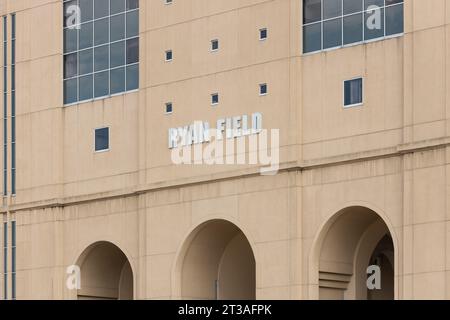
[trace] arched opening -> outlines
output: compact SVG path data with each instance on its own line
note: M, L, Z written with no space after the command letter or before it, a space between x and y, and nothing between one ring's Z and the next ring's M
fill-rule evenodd
M182 299L229 300L251 300L256 298L255 259L250 244L241 230L232 223L222 220L213 220L198 227L190 236L185 248L181 263L181 295Z
M99 242L90 246L83 252L78 260L77 264L80 268L81 272L81 289L76 292L79 300L133 300L133 274L131 266L126 256L118 247L111 243L107 242Z
M351 207L341 211L331 219L324 229L320 244L319 261L319 299L337 299L380 300L394 299L394 245L391 235L387 226L380 216L370 209L363 207ZM371 284L377 284L375 288L367 286L367 279L375 273L367 273L369 266L378 266L379 281L371 279Z

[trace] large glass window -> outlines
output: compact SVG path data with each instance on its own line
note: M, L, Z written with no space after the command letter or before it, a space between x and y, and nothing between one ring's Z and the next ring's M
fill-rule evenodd
M403 0L303 0L303 52L307 53L329 49L391 36L403 33L404 28L403 5Z
M64 0L64 105L99 98L134 90L139 88L139 0Z

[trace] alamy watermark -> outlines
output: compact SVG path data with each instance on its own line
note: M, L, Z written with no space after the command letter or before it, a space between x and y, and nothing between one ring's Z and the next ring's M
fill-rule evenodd
M375 5L371 5L366 9L366 13L369 15L366 21L366 25L367 29L372 30L381 30L382 28L382 18L381 9L379 6Z
M274 175L279 171L280 157L280 129L274 129L268 130L262 128L262 113L255 113L250 116L245 115L232 117L224 119L219 119L216 124L216 128L210 128L209 122L195 121L192 125L169 129L168 136L168 146L171 151L171 160L173 164L182 165L261 165L260 172L263 175Z
M81 288L81 270L79 266L75 265L70 265L72 266L67 267L66 272L67 277L66 282L66 287L70 290L80 290Z
M77 30L81 29L81 10L79 6L75 4L68 6L65 11L66 23L67 28L72 30L77 29Z

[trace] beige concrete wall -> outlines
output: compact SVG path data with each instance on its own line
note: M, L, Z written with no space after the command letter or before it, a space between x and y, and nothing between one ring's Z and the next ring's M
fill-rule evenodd
M256 264L256 297L262 299L310 299L318 297L317 244L327 223L335 214L348 207L361 206L375 211L389 227L395 247L395 298L449 298L448 277L450 262L446 258L448 250L448 136L450 77L449 35L450 6L446 0L405 0L405 36L312 55L301 55L301 0L182 0L167 6L160 0L140 1L140 91L68 107L62 106L62 0L8 0L0 2L0 15L17 12L17 196L4 198L2 218L18 222L17 290L19 299L77 298L65 286L65 268L74 263L86 248L99 241L108 241L118 246L130 261L134 279L134 297L141 299L180 298L180 255L190 235L199 225L213 219L224 219L234 224L244 233L252 248ZM257 112L264 114L264 128L280 129L282 171L275 177L258 176L256 166L235 166L197 167L172 165L167 144L167 129L200 120L213 122L219 118ZM363 75L365 83L364 106L352 109L342 109L342 81ZM99 154L93 153L93 129L102 126L111 126L111 151ZM220 92L221 104L212 109L209 98L212 92ZM220 38L220 52L210 53L209 44L212 38ZM263 98L258 95L258 83L269 84L269 94ZM258 41L258 29L268 27L269 39L263 42ZM174 102L174 114L164 116L164 102ZM174 62L163 62L166 49L174 49Z

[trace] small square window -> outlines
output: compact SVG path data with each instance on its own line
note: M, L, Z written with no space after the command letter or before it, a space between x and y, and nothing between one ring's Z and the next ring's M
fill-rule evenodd
M357 78L350 80L344 81L344 107L348 107L360 105L363 103L363 78Z
M166 114L170 114L173 113L173 104L170 102L169 102L165 104L165 110L166 108L165 112Z
M95 151L97 152L108 151L109 149L109 128L107 127L103 128L95 129Z
M266 40L268 36L268 33L266 28L262 28L264 29L260 29L259 32L260 36L259 37L260 40Z
M211 103L212 105L216 105L219 104L219 94L217 93L215 93L211 95Z
M219 40L215 39L216 40L212 40L211 43L211 50L213 51L217 51L219 48Z
M261 84L259 85L260 89L260 95L267 95L268 91L268 89L267 84L263 83L265 84Z
M168 61L172 61L173 57L173 51L171 50L167 50L165 53L165 60Z

